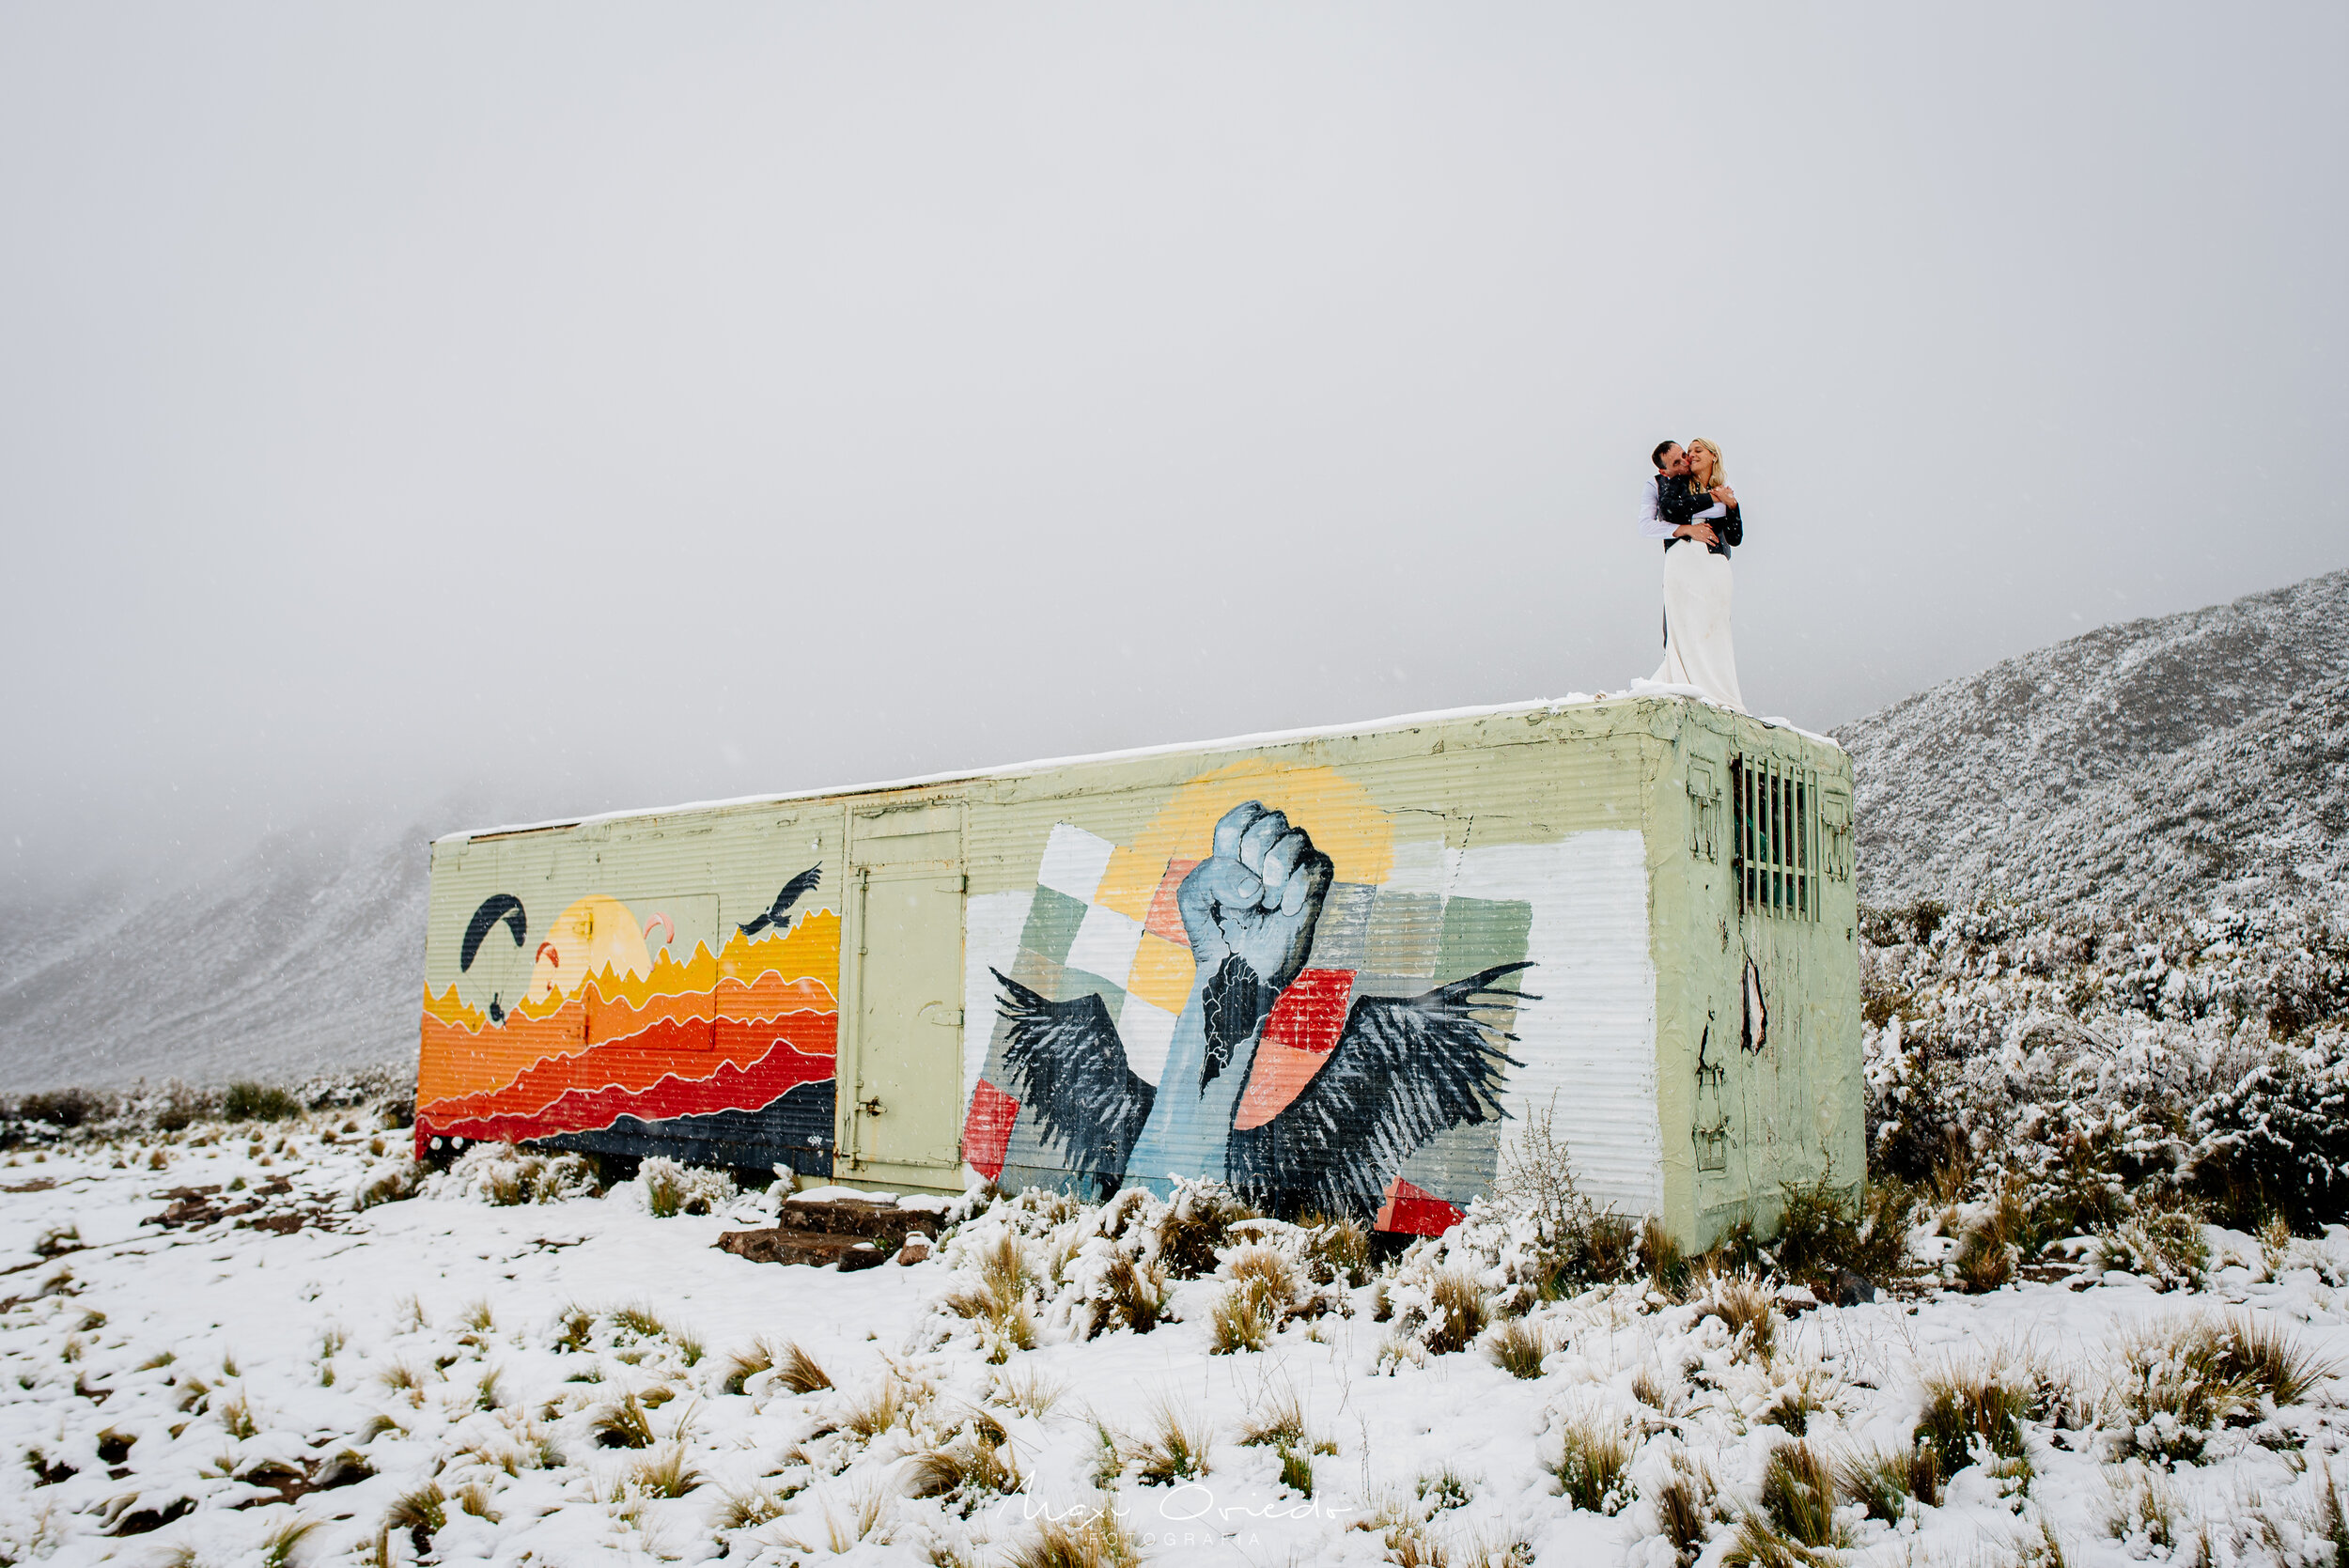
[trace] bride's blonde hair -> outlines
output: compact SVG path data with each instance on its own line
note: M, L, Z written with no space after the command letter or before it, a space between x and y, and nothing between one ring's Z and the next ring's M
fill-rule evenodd
M1688 450L1691 453L1702 451L1711 458L1711 470L1709 485L1699 486L1692 463L1689 485L1692 491L1726 484L1725 469L1718 446L1710 441L1703 438L1694 438L1688 444Z

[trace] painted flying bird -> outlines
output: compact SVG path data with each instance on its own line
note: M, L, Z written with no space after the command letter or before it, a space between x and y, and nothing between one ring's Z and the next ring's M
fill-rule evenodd
M1517 1038L1477 1017L1540 999L1496 984L1531 963L1501 963L1415 997L1357 997L1329 1058L1280 1112L1257 1126L1234 1124L1268 1018L1282 993L1303 970L1333 865L1281 814L1252 801L1234 809L1216 827L1213 854L1185 877L1176 899L1198 967L1158 1086L1132 1072L1117 1028L1097 994L1055 1001L1001 973L1000 1015L1009 1026L1003 1062L1023 1110L1034 1112L1040 1141L1059 1147L1069 1170L1097 1175L1105 1193L1131 1181L1163 1189L1173 1171L1220 1175L1250 1202L1275 1214L1375 1215L1409 1156L1439 1132L1499 1118L1503 1067L1519 1065L1500 1044Z
M770 909L738 927L745 937L754 936L771 925L779 931L786 927L788 912L800 898L818 886L821 879L820 862L798 875L785 884Z

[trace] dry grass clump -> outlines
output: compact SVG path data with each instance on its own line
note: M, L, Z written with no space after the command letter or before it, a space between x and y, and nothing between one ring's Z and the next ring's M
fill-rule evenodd
M1439 1272L1429 1283L1429 1323L1423 1337L1428 1350L1437 1355L1458 1353L1472 1344L1488 1326L1489 1312L1483 1295L1472 1277L1457 1269Z
M1781 1226L1775 1245L1777 1264L1789 1278L1828 1288L1820 1293L1831 1299L1835 1278L1845 1270L1873 1281L1900 1272L1906 1263L1909 1217L1914 1205L1914 1193L1897 1179L1851 1188L1836 1186L1831 1171L1810 1184L1784 1184Z
M432 1535L444 1527L446 1496L437 1482L428 1482L424 1485L397 1498L387 1513L384 1524L385 1530L406 1529L419 1558L429 1552Z
M1825 1547L1841 1545L1834 1518L1837 1493L1832 1465L1819 1450L1803 1441L1781 1444L1766 1462L1761 1494L1763 1510L1779 1533L1807 1547Z
M692 1462L682 1443L672 1442L660 1445L656 1452L639 1461L632 1469L631 1482L638 1495L666 1498L681 1498L703 1483L703 1474Z
M1924 1379L1925 1407L1914 1431L1914 1443L1932 1452L1937 1476L1944 1479L1986 1454L1996 1463L2028 1467L2025 1428L2033 1412L2034 1390L2016 1384L1999 1365L1983 1365L1968 1368L1952 1367Z
M1859 1451L1844 1455L1835 1466L1836 1484L1845 1498L1862 1506L1869 1516L1896 1526L1907 1514L1910 1499L1931 1506L1938 1506L1942 1499L1943 1480L1937 1449L1928 1443L1916 1443L1906 1450L1891 1449Z
M990 1362L1001 1363L1016 1351L1034 1348L1034 1327L1028 1304L1028 1294L1036 1278L1016 1238L1005 1232L980 1257L980 1281L976 1286L955 1291L944 1297L943 1306L956 1315L978 1323Z
M1198 1480L1209 1473L1212 1427L1189 1416L1169 1399L1159 1399L1147 1413L1145 1427L1139 1433L1119 1433L1096 1421L1106 1452L1122 1470L1129 1471L1144 1484L1163 1484Z
M1226 1265L1232 1282L1220 1297L1212 1312L1211 1354L1263 1350L1272 1332L1289 1316L1298 1284L1294 1271L1282 1255L1265 1247L1242 1248Z
M775 1360L777 1384L795 1395L807 1396L834 1387L833 1381L827 1372L796 1342L786 1342L782 1353Z
M1044 1417L1066 1393L1068 1386L1066 1381L1052 1379L1039 1371L1022 1371L995 1374L989 1396L993 1402L1035 1419Z
M1203 1277L1216 1270L1219 1251L1229 1244L1231 1227L1241 1220L1263 1218L1254 1210L1224 1190L1208 1184L1181 1183L1159 1222L1157 1258L1171 1277L1178 1280Z
M656 1218L668 1218L682 1214L695 1215L715 1213L732 1202L738 1193L732 1177L727 1172L690 1168L664 1157L651 1157L639 1164L637 1179L644 1191L649 1212Z
M1369 1281L1371 1247L1369 1231L1358 1220L1349 1217L1333 1219L1315 1214L1299 1220L1308 1236L1309 1269L1315 1283L1340 1282L1354 1289Z
M727 1493L716 1517L716 1528L722 1530L748 1529L768 1523L787 1512L789 1503L797 1489L754 1485L745 1491Z
M2144 1195L2125 1219L2098 1232L2095 1250L2098 1264L2106 1269L2134 1273L2164 1286L2199 1283L2208 1269L2209 1250L2203 1229L2207 1211L2190 1199Z
M1485 1339L1486 1352L1496 1364L1515 1377L1529 1380L1539 1378L1548 1348L1544 1332L1535 1325L1520 1318L1508 1320L1494 1327Z
M1007 1568L1132 1568L1142 1560L1142 1545L1107 1506L1082 1510L1066 1520L1045 1520L1034 1538L1012 1548L1006 1556Z
M1688 1258L1678 1240L1660 1219L1651 1216L1643 1222L1638 1246L1637 1261L1641 1271L1666 1295L1676 1299L1685 1294L1690 1282L1691 1272Z
M720 1384L722 1392L727 1395L743 1394L748 1379L773 1369L775 1354L763 1339L754 1338L748 1345L729 1353L725 1358Z
M1657 1529L1672 1545L1680 1568L1692 1564L1703 1549L1711 1521L1716 1515L1718 1487L1710 1472L1683 1453L1673 1454L1670 1472L1652 1500Z
M1634 1448L1627 1427L1610 1417L1589 1416L1569 1420L1563 1426L1557 1458L1544 1465L1557 1480L1559 1492L1578 1509L1609 1515L1618 1513L1634 1496L1627 1473Z
M2286 1331L2240 1316L2191 1317L2142 1331L2123 1341L2109 1401L2122 1424L2123 1451L2173 1463L2198 1463L2212 1433L2227 1426L2250 1424L2263 1415L2263 1401L2275 1407L2300 1403L2340 1370L2337 1362L2314 1353Z
M944 1498L966 1517L991 1498L1017 1493L1024 1487L1024 1480L1010 1453L1003 1431L991 1421L984 1421L952 1442L916 1453L907 1461L907 1490L909 1497Z
M904 1385L894 1374L885 1376L868 1392L850 1399L840 1408L837 1428L868 1442L899 1422L910 1411L913 1404Z
M1111 1261L1103 1274L1088 1337L1123 1327L1143 1334L1153 1331L1161 1319L1168 1293L1165 1272L1155 1265L1143 1265L1121 1252Z
M628 1391L617 1401L600 1407L589 1425L599 1447L643 1449L652 1447L656 1438L650 1427L649 1412L644 1401L635 1391Z
M352 1204L355 1209L364 1210L384 1203L412 1198L421 1188L428 1168L412 1158L378 1171L360 1186L352 1195Z
M1237 1439L1242 1446L1271 1447L1280 1457L1282 1483L1307 1498L1315 1495L1313 1459L1316 1455L1334 1455L1337 1452L1336 1444L1311 1433L1301 1401L1293 1389L1277 1398L1258 1404Z
M1773 1294L1756 1274L1746 1271L1715 1279L1705 1290L1701 1316L1719 1319L1729 1330L1739 1357L1751 1357L1767 1366L1775 1355L1777 1328L1780 1321Z

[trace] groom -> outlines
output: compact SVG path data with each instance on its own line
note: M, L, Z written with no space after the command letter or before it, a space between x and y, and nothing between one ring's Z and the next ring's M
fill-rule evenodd
M1653 449L1652 459L1657 473L1644 483L1640 513L1640 532L1644 536L1669 542L1681 538L1695 538L1709 550L1719 545L1719 536L1707 521L1698 520L1700 513L1716 516L1736 502L1729 486L1718 486L1709 492L1692 492L1686 482L1690 469L1688 454L1677 442L1665 441Z

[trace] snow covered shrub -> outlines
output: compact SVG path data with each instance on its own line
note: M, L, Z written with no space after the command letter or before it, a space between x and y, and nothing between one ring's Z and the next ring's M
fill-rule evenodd
M249 1121L275 1122L296 1115L302 1108L293 1095L281 1087L246 1080L230 1082L221 1098L221 1114L231 1123Z
M1708 1469L1683 1452L1673 1453L1666 1478L1653 1489L1649 1506L1654 1515L1654 1529L1672 1546L1676 1563L1682 1568L1693 1563L1703 1551L1709 1529L1718 1515L1718 1488Z
M651 1157L641 1161L635 1182L643 1194L649 1213L656 1218L716 1213L734 1202L738 1189L730 1173L723 1171L688 1167L665 1157Z
M2198 1287L2206 1276L2210 1254L2200 1205L2173 1200L2166 1203L2148 1203L2116 1225L2097 1233L2093 1253L2101 1268L2139 1275L2163 1289Z
M353 1210L364 1210L381 1203L412 1198L422 1188L429 1172L425 1165L405 1157L383 1161L374 1166L354 1187L350 1200Z
M1161 1400L1147 1412L1145 1427L1138 1433L1123 1434L1103 1428L1108 1446L1112 1447L1122 1472L1130 1475L1143 1484L1161 1485L1198 1480L1209 1473L1213 1431L1207 1424L1188 1415L1170 1400Z
M1174 1196L1167 1202L1158 1219L1156 1260L1174 1280L1197 1278L1215 1271L1219 1250L1228 1243L1234 1223L1260 1216L1217 1182L1186 1180L1177 1182ZM1121 1201L1147 1195L1131 1192L1121 1195Z
M1803 1441L1790 1441L1774 1450L1766 1464L1760 1496L1763 1511L1778 1534L1802 1546L1816 1548L1846 1545L1834 1516L1837 1495L1832 1464L1821 1451Z
M2309 1228L2349 1213L2349 1032L2335 1031L2305 1044L2283 1044L2265 1048L2240 1074L2193 1107L2187 1127L2196 1143L2189 1178L2232 1225L2252 1229L2268 1212L2281 1212L2298 1228Z
M551 1203L597 1194L599 1188L592 1165L580 1155L568 1152L551 1156L521 1149L510 1143L476 1143L428 1184L435 1197L474 1199L496 1206Z
M1908 1217L1913 1203L1906 1185L1894 1176L1874 1184L1837 1185L1830 1172L1811 1184L1784 1184L1781 1223L1773 1250L1778 1268L1791 1280L1818 1286L1824 1298L1833 1299L1835 1277L1847 1271L1872 1281L1901 1272L1906 1257Z

